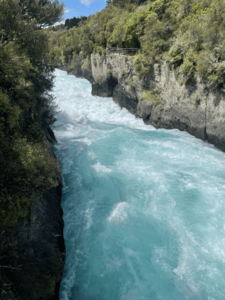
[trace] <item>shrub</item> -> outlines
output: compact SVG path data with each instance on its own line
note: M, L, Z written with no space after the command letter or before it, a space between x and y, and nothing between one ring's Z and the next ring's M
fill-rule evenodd
M181 84L195 81L198 76L206 81L209 87L216 89L225 90L224 81L223 63L225 60L225 43L224 36L225 2L221 0L164 0L148 1L144 9L137 8L141 2L137 0L127 1L114 0L103 10L92 16L88 17L85 23L82 27L75 27L65 32L51 31L52 50L50 53L52 61L57 62L62 51L61 59L67 64L73 52L77 54L81 51L83 52L83 57L89 57L91 53L97 53L105 55L105 49L106 45L116 47L129 47L142 48L142 53L135 54L135 67L140 78L148 75L152 66L156 63L160 64L161 62L166 60L171 67L173 66ZM49 34L50 30L46 30Z
M158 94L153 93L147 90L144 90L141 94L140 101L146 100L150 102L151 105L156 106L161 104L162 103L161 98Z
M13 234L18 223L30 219L30 208L33 200L37 200L45 190L58 185L57 177L59 170L56 160L49 156L43 142L44 135L41 130L43 124L50 125L55 121L53 99L50 93L53 86L53 67L51 63L51 59L56 63L61 53L64 61L69 55L53 37L57 33L42 30L43 27L51 26L60 20L64 12L64 6L57 1L46 0L42 1L23 1L5 0L0 2L0 26L1 30L0 51L0 154L0 263L0 296L1 300L16 299L37 299L38 290L39 279L42 273L43 287L48 278L53 277L50 273L44 275L37 261L36 268L38 272L34 274L32 287L34 296L26 297L30 274L24 265L32 265L35 261L23 262L23 255L16 246L16 241L13 240ZM48 281L52 293L55 281ZM55 45L50 53L50 44Z

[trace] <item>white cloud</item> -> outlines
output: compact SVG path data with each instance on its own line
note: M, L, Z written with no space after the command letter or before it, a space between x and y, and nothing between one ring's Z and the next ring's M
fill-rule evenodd
M61 24L65 24L65 21L62 21L54 23L53 27L54 26L56 26Z
M88 6L92 3L97 1L98 2L106 2L106 0L80 0L80 4L81 3L87 6Z
M87 6L88 6L92 3L96 1L97 0L80 0L81 3Z
M68 13L72 10L70 9L68 9L66 8L64 12L64 13Z

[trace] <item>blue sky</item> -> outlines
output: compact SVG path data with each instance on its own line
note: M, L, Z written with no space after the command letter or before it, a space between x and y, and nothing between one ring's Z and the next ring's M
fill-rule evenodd
M66 12L64 16L65 17L64 21L68 18L70 18L82 16L87 16L95 13L102 10L106 5L106 0L64 0L59 2L64 2L66 8Z

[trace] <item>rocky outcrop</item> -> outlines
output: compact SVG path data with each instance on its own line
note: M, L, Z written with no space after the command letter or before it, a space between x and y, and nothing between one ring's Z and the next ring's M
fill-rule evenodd
M157 128L178 129L182 131L186 131L196 137L213 144L218 148L225 151L225 98L223 94L218 91L214 91L207 87L205 83L199 80L195 83L184 85L180 85L178 81L175 77L173 69L169 69L166 63L156 64L144 79L139 79L134 64L134 58L120 55L109 55L103 56L97 55L91 55L91 70L88 71L88 75L84 73L85 68L84 66L81 73L75 70L69 72L78 77L84 77L92 82L92 94L103 97L112 97L121 107L125 107L133 114L138 117L143 118L145 124L150 124Z
M92 76L91 59L89 58L85 58L81 55L83 54L81 52L80 54L76 59L75 61L71 60L66 64L66 68L62 63L60 65L56 66L55 67L61 70L66 71L70 75L75 75L73 76L84 78L90 81L92 81L93 77Z
M89 69L82 67L84 68L77 68L77 69L75 68L68 70L67 71L69 75L75 75L73 76L84 78L90 81L92 81L92 74L91 69Z
M134 59L123 56L109 55L103 59L98 55L92 55L92 73L94 81L93 86L93 95L104 96L113 96L120 106L127 108L130 112L143 119L146 124L150 124L157 128L161 128L172 129L176 128L182 131L184 130L198 138L213 144L218 148L225 151L225 96L218 91L213 91L208 88L205 83L198 80L196 84L182 85L175 78L174 71L169 69L166 63L154 66L148 76L143 79L139 79L134 64ZM157 97L159 101L155 101L154 97Z

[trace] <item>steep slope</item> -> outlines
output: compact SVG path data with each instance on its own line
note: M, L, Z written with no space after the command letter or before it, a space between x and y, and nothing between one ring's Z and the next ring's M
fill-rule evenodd
M156 64L152 67L147 77L140 79L136 71L134 58L122 55L101 55L97 54L91 56L89 63L81 57L81 67L78 69L69 69L68 73L76 76L85 78L92 82L92 94L103 97L112 97L122 107L127 108L130 112L143 119L146 124L150 124L157 128L175 129L184 130L197 137L214 145L225 152L225 101L223 93L211 89L206 86L205 82L198 78L197 82L181 86L175 77L173 67L169 68L166 63ZM91 61L91 69L87 67ZM60 68L66 70L65 66Z

